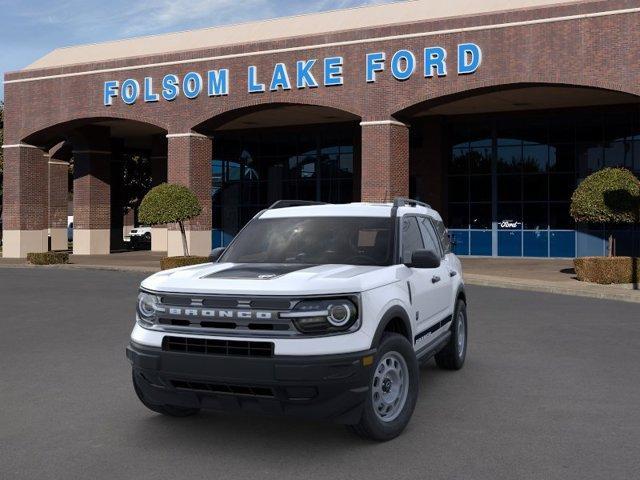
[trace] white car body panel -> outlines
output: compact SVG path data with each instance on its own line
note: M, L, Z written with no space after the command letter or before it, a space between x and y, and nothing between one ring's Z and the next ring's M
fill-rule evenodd
M225 295L282 296L294 298L339 294L361 294L361 326L356 332L313 337L296 336L287 338L268 338L274 345L274 355L291 355L304 356L338 354L365 351L372 347L380 321L389 309L397 306L405 310L410 320L413 338L453 314L457 294L463 283L460 261L452 252L443 257L441 266L436 269L424 269L410 268L402 264L386 266L363 266L332 264L312 266L267 279L208 277L240 264L230 263L211 263L163 271L150 276L142 282L141 288L152 293L161 293ZM392 204L355 203L346 205L317 205L282 208L264 211L259 218L318 217L325 216L392 217ZM159 348L165 335L229 340L229 336L167 332L160 329L142 327L137 322L130 337L134 343ZM432 209L421 206L397 207L398 217L408 214L426 215L441 222L441 216ZM450 327L449 322L412 343L417 351L424 343ZM257 337L233 335L234 340L255 341ZM437 274L441 282L432 283L431 278Z

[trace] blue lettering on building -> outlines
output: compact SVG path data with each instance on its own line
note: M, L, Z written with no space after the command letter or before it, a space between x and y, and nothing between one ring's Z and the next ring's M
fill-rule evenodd
M215 97L227 96L234 88L229 68L191 71L181 77L176 74L170 73L158 78L149 76L140 78L113 79L103 82L103 104L110 107L118 98L126 105L132 105L140 101L146 103L175 100L182 95L188 99L196 99L202 96ZM246 81L246 93L252 94L265 93L268 89L272 92L286 92L295 88L299 89L340 86L347 81L362 81L354 66L354 60L340 56L331 56L321 59L304 59L289 63L278 62L267 68L251 65L247 67L245 79L234 77L234 81ZM374 84L382 79L401 82L419 78L433 79L448 76L448 51L442 46L429 46L418 52L407 49L401 49L393 52L377 51L365 54L364 61L364 79L367 84ZM457 45L455 55L455 71L459 75L474 74L482 65L482 50L476 43L462 43Z

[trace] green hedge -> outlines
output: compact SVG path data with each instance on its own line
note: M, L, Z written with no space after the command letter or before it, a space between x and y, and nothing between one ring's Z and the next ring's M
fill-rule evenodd
M46 265L61 264L65 264L69 263L69 254L66 252L57 252L49 251L51 252L33 253L27 253L27 260L30 264L37 265Z
M601 284L612 284L631 283L640 281L640 258L624 257L581 257L574 259L574 265L578 280L587 282L591 282Z
M210 262L208 257L192 256L184 257L186 256L179 256L177 257L168 257L162 258L160 262L161 270L164 270L193 265L201 264Z

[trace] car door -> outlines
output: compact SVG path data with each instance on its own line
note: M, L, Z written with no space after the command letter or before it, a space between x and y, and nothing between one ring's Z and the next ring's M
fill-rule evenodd
M433 311L433 315L430 319L425 319L428 323L427 328L433 324L439 322L444 318L451 313L451 278L449 272L448 260L442 249L441 243L438 238L431 220L429 217L421 216L418 221L424 244L426 249L436 252L441 258L441 263L439 267L435 269L428 269L433 271L430 279L431 285L431 289L427 300L430 304Z
M431 269L417 268L406 266L410 264L413 252L425 248L423 237L418 222L418 217L411 215L404 215L400 224L401 236L401 261L410 272L407 282L411 293L411 298L414 314L415 333L417 334L439 320L438 316L442 306L439 301L433 302L434 292L438 292L438 283L437 278L442 278L441 268Z

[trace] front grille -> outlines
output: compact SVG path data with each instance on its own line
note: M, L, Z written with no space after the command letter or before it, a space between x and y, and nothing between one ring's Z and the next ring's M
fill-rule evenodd
M290 311L298 300L283 297L257 296L228 296L184 294L162 294L160 298L157 323L160 328L168 332L178 333L185 332L216 334L241 336L246 335L252 335L266 337L282 337L293 336L299 333L289 318L280 318L280 313Z
M233 340L207 339L199 338L166 336L163 340L161 348L165 351L211 355L253 357L273 357L274 344L270 342L237 341Z
M273 390L267 387L230 385L228 384L216 384L201 382L181 380L172 380L171 383L174 388L206 392L248 396L265 397L275 397Z

